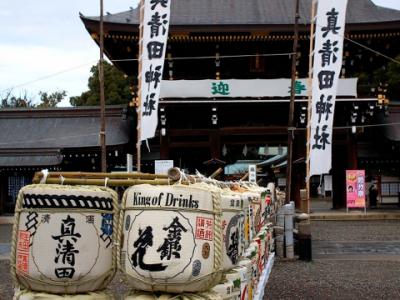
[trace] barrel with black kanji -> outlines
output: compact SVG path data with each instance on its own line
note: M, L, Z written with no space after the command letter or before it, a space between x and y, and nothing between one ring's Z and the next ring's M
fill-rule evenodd
M126 276L128 284L135 289L147 291L158 291L179 293L184 292L196 292L205 291L220 281L222 270L222 237L220 192L214 189L201 186L187 186L181 185L163 186L138 185L129 188L124 195L122 216L123 236L120 257L120 266Z
M221 196L222 206L223 243L224 247L223 255L224 269L226 271L234 268L237 264L244 251L244 222L245 218L243 210L243 201L240 194L229 191L223 191Z
M117 237L115 228L119 214L117 210L118 196L113 190L103 187L88 187L53 185L30 185L22 188L19 193L16 205L16 220L13 233L13 251L11 255L12 264L12 271L19 285L26 289L51 293L70 294L94 291L105 288L114 275L116 268L116 249L113 244Z

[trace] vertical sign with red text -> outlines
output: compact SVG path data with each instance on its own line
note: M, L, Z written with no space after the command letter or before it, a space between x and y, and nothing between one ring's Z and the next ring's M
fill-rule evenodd
M366 204L365 189L365 170L346 170L346 190L347 208L365 208Z

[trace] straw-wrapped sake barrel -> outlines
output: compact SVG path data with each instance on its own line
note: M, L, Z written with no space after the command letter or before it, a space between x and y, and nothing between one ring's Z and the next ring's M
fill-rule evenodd
M118 214L117 209L118 203L117 194L110 189L103 187L87 187L52 185L31 185L23 187L20 191L17 199L11 258L11 270L19 285L26 289L52 293L63 293L70 294L88 292L105 288L114 275L116 267L116 250L113 244L117 237L116 230Z
M231 269L231 270L224 273L224 278L228 281L232 282L233 283L232 292L232 299L235 300L240 300L241 290L241 275L239 271L234 269Z
M112 294L103 292L93 292L82 294L68 295L64 294L64 295L51 294L40 292L36 292L24 290L25 291L19 291L14 294L13 300L113 300L116 298Z
M219 282L222 272L222 254L223 248L222 239L221 204L220 192L212 187L175 185L171 186L160 186L139 185L129 188L124 194L122 218L123 236L120 257L120 265L127 278L128 284L137 290L172 292L178 293L206 291L212 286Z
M246 266L239 266L235 268L232 270L238 272L240 280L240 299L243 300L248 300L248 284L250 276L248 269Z
M240 290L234 290L234 285L232 281L227 280L214 286L211 290L211 291L216 293L222 297L222 299L227 300L238 300L238 298L240 295Z
M223 300L223 298L218 294L214 292L210 291L199 293L192 293L170 294L166 294L154 293L142 291L130 291L124 298L124 300Z
M229 270L236 266L244 250L244 222L243 201L241 196L239 193L235 193L228 191L223 191L221 196L222 206L222 219L224 246L223 256L224 268L225 271Z
M241 282L242 287L241 288L241 299L243 300L247 300L247 299L251 300L253 296L253 292L252 273L252 262L251 260L246 258L239 261L239 266L238 268L242 269L242 278L245 278L245 280ZM245 287L244 285L245 282Z
M255 237L257 232L257 228L259 225L261 221L261 209L260 194L249 191L247 191L241 194L244 203L248 203L247 216L246 220L248 223L246 229L246 234L248 234L249 240L250 242Z

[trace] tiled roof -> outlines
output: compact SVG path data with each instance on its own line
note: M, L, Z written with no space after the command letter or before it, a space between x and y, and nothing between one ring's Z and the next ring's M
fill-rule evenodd
M294 20L295 0L172 0L171 25L276 25L284 25L293 24ZM349 0L346 19L346 22L350 24L373 23L400 21L400 11L376 6L371 0ZM139 8L123 12L104 16L104 21L109 23L128 24L139 24ZM302 23L309 23L311 7L311 0L300 0L300 14ZM81 17L85 19L98 21L99 17Z

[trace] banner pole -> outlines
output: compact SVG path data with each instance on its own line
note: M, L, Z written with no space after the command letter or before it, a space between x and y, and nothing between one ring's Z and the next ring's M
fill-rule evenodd
M144 23L143 25L144 13L144 0L140 0L139 9L140 16L139 35L139 46L138 69L138 77L137 112L137 141L136 145L137 157L137 172L141 172L141 131L142 109L142 65L143 41L143 29Z
M308 117L307 128L307 142L306 165L306 204L303 210L308 213L310 213L310 205L311 207L310 198L310 162L311 132L311 123L312 101L312 85L313 71L314 41L315 27L316 7L319 0L312 0L311 9L310 37L309 65L308 82L308 108L307 110L308 114L307 119Z

